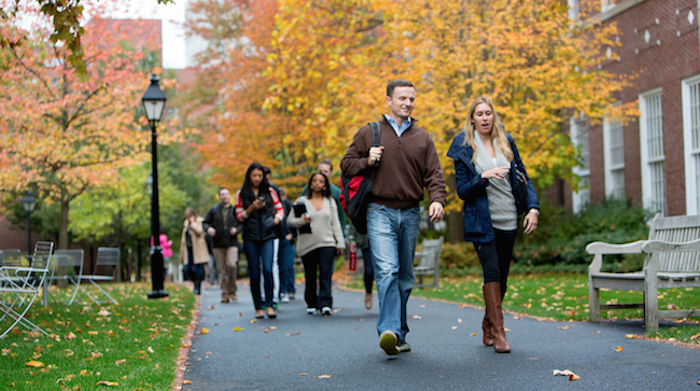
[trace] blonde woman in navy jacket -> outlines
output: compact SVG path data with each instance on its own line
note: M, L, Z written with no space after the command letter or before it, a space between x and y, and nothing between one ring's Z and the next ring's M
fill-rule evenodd
M447 154L455 163L457 194L463 201L463 231L464 239L473 243L481 262L484 274L483 294L486 306L486 314L483 321L484 345L493 346L497 353L508 353L511 349L505 337L501 304L507 288L507 278L519 221L518 208L527 212L523 221L524 233L529 234L535 230L538 224L539 202L532 183L528 177L512 136L505 134L503 126L491 100L487 97L480 97L471 104L464 130L455 137ZM527 178L527 206L517 205L516 188L516 166Z

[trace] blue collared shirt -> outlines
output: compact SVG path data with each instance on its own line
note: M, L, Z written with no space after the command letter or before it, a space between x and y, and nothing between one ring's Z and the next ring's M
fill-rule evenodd
M397 135L397 136L401 137L404 132L411 124L411 117L410 117L405 121L403 123L400 128L398 125L389 115L385 114L384 116L389 123L395 131Z

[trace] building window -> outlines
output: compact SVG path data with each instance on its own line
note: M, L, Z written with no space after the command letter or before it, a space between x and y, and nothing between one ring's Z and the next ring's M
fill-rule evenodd
M608 198L622 199L626 199L624 169L625 165L624 154L624 149L623 126L619 121L613 121L606 118L603 124L603 129L605 161L605 178L606 194Z
M588 130L588 120L586 116L582 114L570 120L571 137L573 145L579 150L580 155L580 166L574 167L573 171L579 178L579 188L578 192L573 193L573 209L574 213L581 211L590 201L590 191L589 187L590 179L589 137Z
M662 104L662 92L660 88L640 95L640 135L642 170L642 193L644 206L655 212L666 214L665 173L665 163L663 139Z
M580 0L567 0L568 8L568 16L570 20L574 21L578 21L580 17Z
M686 214L691 215L700 214L700 75L697 75L683 81L682 91L683 97L682 101L683 105L683 123L685 166L686 198Z
M603 13L615 7L615 0L601 0L601 12Z

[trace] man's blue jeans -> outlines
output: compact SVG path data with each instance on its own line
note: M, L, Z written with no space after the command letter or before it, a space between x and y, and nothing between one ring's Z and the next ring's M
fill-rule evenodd
M403 210L395 209L374 203L370 203L367 212L368 235L373 259L375 279L378 291L379 309L377 324L378 333L388 330L398 334L400 344L404 342L408 331L406 305L415 281L413 263L420 222L420 208L415 208Z

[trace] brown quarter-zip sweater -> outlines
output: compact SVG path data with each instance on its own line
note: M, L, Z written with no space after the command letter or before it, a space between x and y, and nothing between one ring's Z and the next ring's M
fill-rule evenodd
M385 147L376 173L372 181L373 189L372 201L395 209L406 209L417 207L424 196L424 186L428 191L431 202L438 202L445 206L446 194L444 174L440 164L436 149L430 135L426 130L415 125L416 120L412 118L411 126L399 137L386 119L382 118L379 122L381 130L380 145ZM369 149L373 146L373 137L371 127L368 123L358 131L340 164L343 173L348 176L372 173L368 164Z

